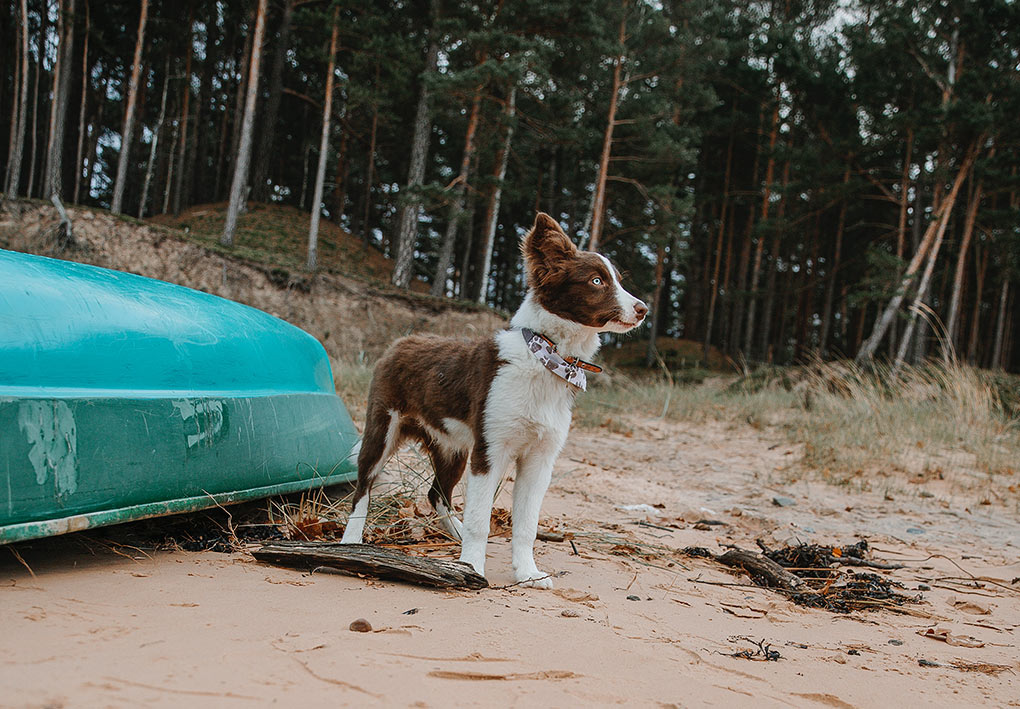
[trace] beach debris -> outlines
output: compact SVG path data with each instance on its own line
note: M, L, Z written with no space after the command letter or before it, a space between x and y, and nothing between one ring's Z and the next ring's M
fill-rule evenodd
M960 659L955 659L949 664L956 669L966 672L976 672L995 676L1003 672L1008 672L1013 673L1013 668L1007 665L998 664L992 663L970 662Z
M631 594L627 596L627 600L634 601L639 601L641 600L640 596Z
M536 539L540 541L555 542L562 542L566 540L566 536L563 532L543 531L539 531L536 536Z
M560 616L565 617L572 618L581 617L582 613L575 609L565 609L561 611Z
M363 618L358 618L350 623L349 630L353 632L371 632L373 628L369 622Z
M418 608L412 608L402 613L404 615L412 615L417 614L420 609Z
M990 615L992 611L990 606L984 603L974 600L958 598L955 596L950 596L946 602L956 610L973 615Z
M551 593L564 599L573 602L580 603L590 606L599 600L599 595L571 588L554 588Z
M758 539L763 554L731 546L725 554L717 555L701 547L688 547L681 552L688 556L708 558L728 566L741 569L747 573L754 584L780 591L796 604L842 613L880 608L895 609L908 603L918 602L921 598L907 596L893 590L904 587L900 583L873 573L855 573L837 568L844 565L865 566L883 569L903 568L899 565L873 562L864 558L868 550L866 541L862 540L852 545L830 546L804 544L771 549Z
M659 504L655 505L641 504L618 505L615 509L631 512L638 512L659 517L662 513L661 510L664 509L664 505Z
M738 640L750 643L755 649L747 649L738 651L730 654L730 656L742 659L761 662L774 662L782 659L782 655L763 639L756 641L740 636L730 638L731 643Z
M924 658L920 658L918 661L918 665L924 667L931 667L935 668L944 666L939 663L928 660Z
M468 565L457 561L410 555L395 549L390 549L369 544L341 544L333 542L313 542L282 541L269 544L251 553L257 560L291 568L336 570L344 574L398 580L432 587L478 589L488 587L488 582Z
M772 500L773 505L781 507L785 507L794 506L797 504L795 500L789 497L781 496L774 496Z
M980 648L985 646L984 642L972 636L952 633L948 629L941 627L930 627L917 632L921 636L941 641L954 646L973 648Z
M832 546L812 544L802 544L774 549L769 549L761 540L757 540L758 545L764 555L785 567L808 568L830 567L834 564L845 566L859 566L886 570L903 569L903 564L890 564L872 561L866 558L869 552L867 540L861 540L852 545Z

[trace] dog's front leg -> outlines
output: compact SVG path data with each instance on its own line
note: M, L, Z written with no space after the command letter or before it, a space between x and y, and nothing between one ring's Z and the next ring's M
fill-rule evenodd
M487 469L476 467L474 462L475 454L472 461L472 469L467 476L465 489L463 523L461 532L462 546L460 561L470 564L480 576L485 574L486 548L490 527L490 521L494 497L496 490L509 462L503 455L494 456L499 465L492 465Z
M513 493L512 564L516 581L530 587L550 589L554 586L550 574L538 570L534 558L534 545L536 538L541 504L550 482L552 469L559 446L536 446L518 459L518 468Z

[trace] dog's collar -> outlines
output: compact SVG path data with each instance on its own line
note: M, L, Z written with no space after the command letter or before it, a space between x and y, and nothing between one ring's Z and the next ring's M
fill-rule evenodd
M553 341L540 333L535 332L527 328L520 328L527 347L534 357L540 361L551 372L582 390L586 390L586 372L592 372L597 373L602 371L601 367L575 357L562 357L557 351L557 347Z

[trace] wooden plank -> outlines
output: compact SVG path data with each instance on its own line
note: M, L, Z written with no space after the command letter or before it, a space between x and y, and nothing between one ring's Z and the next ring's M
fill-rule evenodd
M271 543L254 552L253 556L260 561L293 568L312 569L322 567L353 575L364 575L442 588L458 588L479 589L488 587L486 579L476 573L470 565L461 562L409 555L399 551L366 544L342 544L331 542L313 542L291 541Z

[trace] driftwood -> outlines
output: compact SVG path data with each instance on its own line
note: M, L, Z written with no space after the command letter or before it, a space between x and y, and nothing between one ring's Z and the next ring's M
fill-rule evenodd
M364 575L388 579L394 579L432 587L480 589L488 586L486 579L478 574L468 565L461 562L409 555L396 550L365 544L348 544L292 541L271 543L254 552L253 556L260 561L293 568L314 569L322 567L353 575Z
M732 549L716 557L717 562L733 567L742 568L753 577L757 577L765 581L764 585L792 592L798 592L804 590L804 580L789 571L776 562L758 553L741 549Z

